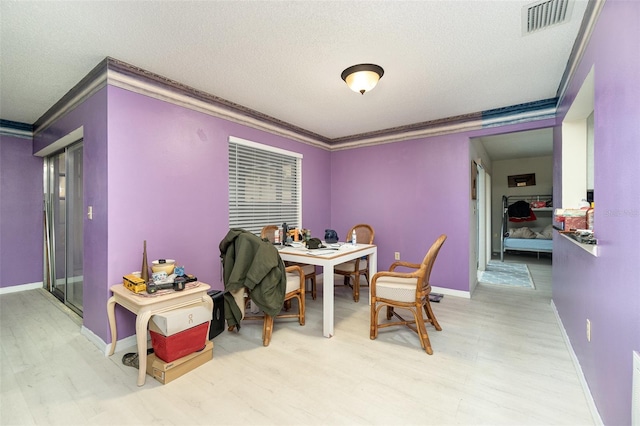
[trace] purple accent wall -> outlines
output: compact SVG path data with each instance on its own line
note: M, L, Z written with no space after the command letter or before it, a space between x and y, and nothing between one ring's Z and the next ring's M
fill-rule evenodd
M93 206L94 215L92 220L84 219L83 242L84 246L83 325L90 330L104 339L108 325L106 321L106 302L110 294L104 284L107 276L107 218L105 214L107 207L107 89L103 88L34 137L33 152L38 151L80 127L83 128L84 211L87 211L87 206Z
M330 185L327 172L330 167L330 152L178 106L114 87L109 86L108 159L108 212L97 212L108 216L108 275L102 285L106 291L110 285L121 282L122 275L141 269L143 241L147 241L148 262L160 258L171 258L214 288L223 289L218 245L228 231L228 138L233 136L297 152L302 154L303 224L317 235L329 225ZM133 315L118 307L119 338L135 333ZM95 333L108 342L107 328L102 327ZM106 326L106 310L101 308L102 324ZM106 297L98 303L106 307Z
M400 252L402 261L421 262L429 248L438 236L443 233L448 235L432 273L432 285L469 292L469 207L470 203L469 180L469 137L465 134L455 134L333 152L331 174L331 223L343 241L349 229L357 223L370 223L375 229L375 242L378 246L378 270L386 270L394 260L394 252Z
M303 224L319 236L330 226L330 182L328 176L331 152L114 87L108 85L54 123L31 141L5 136L0 139L0 175L2 179L0 213L1 287L42 281L42 159L32 155L81 126L84 133L84 206L93 206L93 220L84 220L84 326L107 343L111 342L106 312L106 303L111 294L108 287L121 281L124 274L140 269L143 240L147 240L149 261L162 257L173 258L214 288L222 289L218 244L228 230L227 142L230 135L297 152L302 154ZM133 335L135 322L132 314L117 307L118 339Z
M627 425L631 423L632 350L640 351L640 245L640 188L637 183L638 164L640 159L640 28L637 23L640 18L640 3L632 1L606 0L587 49L560 109L560 124L592 65L595 73L595 165L595 233L598 240L599 257L594 257L562 238L554 237L553 299L604 424L609 425ZM560 199L561 165L561 133L558 127L556 132L554 180L556 197ZM586 340L586 318L591 320L591 343Z
M8 136L0 136L0 287L4 287L41 282L43 281L43 170L43 159L31 156L32 140Z
M160 257L174 258L202 280L219 289L223 287L217 246L228 230L227 142L230 135L263 143L303 154L303 225L320 237L328 227L337 229L343 240L347 231L354 223L365 222L374 225L379 251L379 270L385 270L393 261L393 251L400 251L402 259L419 261L439 234L446 233L448 238L432 276L434 285L464 292L469 291L470 204L469 189L469 138L496 133L512 132L552 125L554 120L505 126L342 151L331 152L108 85L34 139L34 152L41 149L80 126L84 127L85 207L93 206L94 220L85 220L85 326L109 344L110 338L105 309L110 286L121 281L122 275L140 269L143 240L147 240L149 261ZM134 334L133 315L118 307L119 338Z
M375 229L375 242L378 247L378 270L386 270L394 261L394 252L399 251L403 261L420 262L433 242L444 232L448 237L441 250L431 275L432 285L465 292L470 292L469 254L475 231L469 228L472 215L470 193L470 138L550 127L555 124L554 118L532 122L472 130L465 132L332 152L331 162L331 223L343 241L350 227L358 223L370 223Z

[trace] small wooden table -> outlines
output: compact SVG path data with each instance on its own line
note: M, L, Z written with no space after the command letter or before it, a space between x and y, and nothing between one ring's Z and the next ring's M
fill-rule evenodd
M204 302L209 309L213 310L213 300L206 292L211 288L208 284L197 282L188 284L184 291L174 291L159 293L152 295L145 293L137 294L132 292L121 284L113 285L110 289L114 295L108 299L107 309L109 324L111 332L111 346L109 356L114 355L117 338L117 333L115 317L115 303L119 304L136 315L136 336L139 359L139 369L137 383L138 387L144 385L146 377L147 351L147 329L149 320L152 315Z

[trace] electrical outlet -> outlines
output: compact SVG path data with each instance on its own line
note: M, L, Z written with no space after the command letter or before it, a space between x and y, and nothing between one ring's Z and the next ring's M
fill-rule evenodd
M587 319L586 322L586 327L587 341L590 342L591 338L591 324L589 319Z
M395 260L400 260L400 252L395 252Z

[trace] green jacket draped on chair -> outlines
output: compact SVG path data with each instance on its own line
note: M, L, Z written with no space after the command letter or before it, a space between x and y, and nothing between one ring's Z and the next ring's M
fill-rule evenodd
M240 229L231 229L220 243L220 255L223 265L223 276L225 288L224 298L225 302L225 318L229 327L234 326L239 327L244 314L244 306L238 306L237 300L242 299L234 298L234 294L244 293L245 286L250 292L252 301L267 314L273 316L277 315L283 307L286 288L286 276L285 267L276 248L270 243L247 231Z

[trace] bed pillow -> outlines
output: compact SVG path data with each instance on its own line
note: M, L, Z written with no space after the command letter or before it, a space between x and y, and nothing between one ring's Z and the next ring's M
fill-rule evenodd
M536 233L529 228L527 227L523 227L519 228L515 228L510 230L509 233L509 237L512 238L533 239L537 238L536 237Z
M537 236L538 239L552 239L552 234L553 226L551 225L547 225Z

